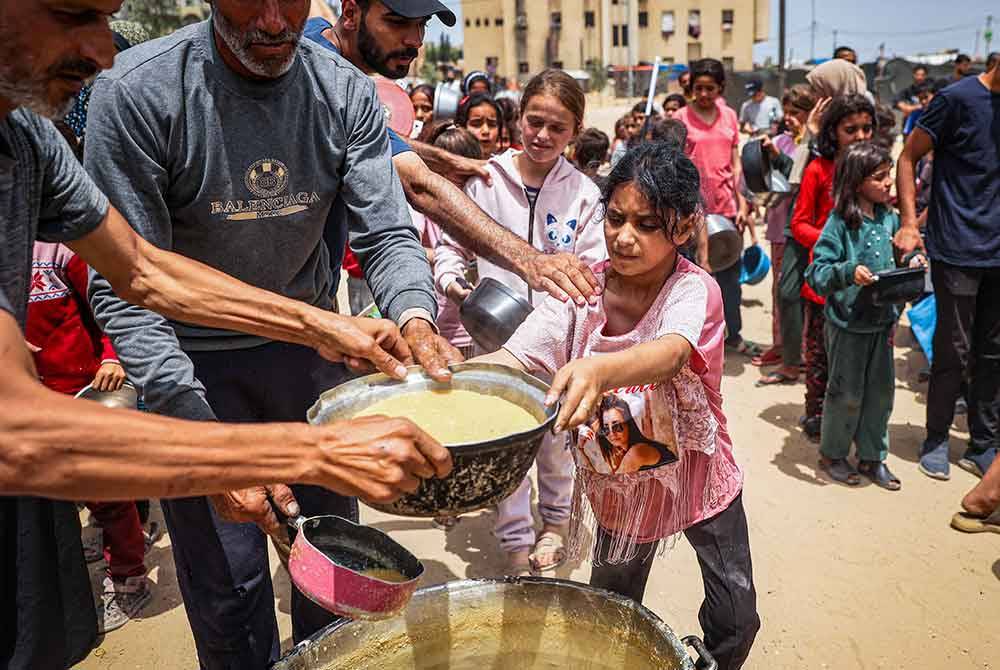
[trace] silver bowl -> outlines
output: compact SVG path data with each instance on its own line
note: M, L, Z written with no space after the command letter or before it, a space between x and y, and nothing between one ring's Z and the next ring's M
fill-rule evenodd
M485 442L445 445L453 457L453 470L446 478L423 480L415 493L405 495L394 503L384 504L366 503L374 508L391 514L415 517L432 517L465 513L493 506L513 493L527 474L546 432L550 430L558 411L558 405L548 407L543 403L549 386L533 376L504 366L478 363L464 363L449 367L453 374L451 383L435 382L419 367L410 367L405 381L394 380L383 374L370 375L347 382L323 393L307 413L308 423L315 425L351 418L373 404L390 397L422 390L467 390L504 399L526 409L539 423L538 427Z
M709 263L713 272L717 272L729 268L740 260L743 247L743 239L732 220L721 215L709 214L704 218L708 236L709 254Z
M475 342L487 352L497 351L506 343L533 310L532 305L513 290L499 281L489 278L484 278L461 304L459 311L462 324Z
M138 394L134 386L126 382L117 391L101 391L94 389L90 384L77 393L75 397L95 401L110 408L137 409L138 401Z

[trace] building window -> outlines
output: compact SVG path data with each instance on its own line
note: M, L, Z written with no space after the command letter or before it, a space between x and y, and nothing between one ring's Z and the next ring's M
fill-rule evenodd
M624 23L621 27L621 41L623 47L629 47L629 38L628 25Z
M530 72L529 67L529 63L524 61L520 62L519 61L518 70L520 74L527 74Z
M647 28L649 21L649 16L648 11L639 11L638 14L638 28Z
M475 21L476 28L481 26L481 19L477 18Z
M561 12L552 12L550 16L550 27L555 28L561 28Z
M690 10L688 14L688 36L694 39L699 39L701 32L701 23L700 10Z
M465 20L465 27L467 28L471 27L471 19L467 18Z
M584 16L584 21L585 27L590 28L595 27L595 11L585 11Z
M494 21L494 25L497 27L501 27L504 25L504 21L503 17L496 17Z
M612 46L616 47L620 46L619 26L616 24L612 26Z
M489 18L484 18L483 21L485 27L489 27L490 23L488 22L490 21Z
M611 4L613 5L617 5L619 4L619 0L611 0Z
M674 13L671 9L667 11L663 11L661 15L661 32L667 37L675 32Z
M722 31L730 31L733 29L734 19L734 10L730 9L727 10L723 9L722 12Z
M727 72L734 72L734 57L723 57L722 62Z
M553 61L551 67L557 69L563 69L563 62L561 61Z

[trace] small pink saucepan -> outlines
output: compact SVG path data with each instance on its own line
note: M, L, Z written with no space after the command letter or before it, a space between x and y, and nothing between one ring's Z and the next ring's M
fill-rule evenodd
M294 536L288 566L293 583L308 598L330 612L354 619L384 619L395 615L406 606L424 570L422 563L411 553L384 533L374 528L357 524L339 516L327 515L308 518L299 516L287 520Z

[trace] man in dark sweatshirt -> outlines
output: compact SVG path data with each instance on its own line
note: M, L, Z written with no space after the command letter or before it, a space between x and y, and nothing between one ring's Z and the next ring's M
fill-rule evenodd
M429 264L411 223L401 186L392 165L386 128L373 81L335 54L300 39L309 9L309 1L279 2L215 1L212 19L126 51L94 85L88 119L85 166L97 185L146 239L255 285L326 310L332 308L339 257L349 236L382 314L397 323L416 360L438 379L448 379L447 363L462 359L433 329L436 301ZM170 320L122 301L99 275L90 286L94 312L151 411L189 419L239 421L300 421L319 394L349 378L346 367L325 361L308 348ZM288 496L284 485L231 492L222 496L165 501L164 508L180 584L202 667L262 669L277 659L280 649L264 533L253 522L276 536L283 533L267 499ZM335 514L357 520L357 501L313 486L291 486L303 515ZM332 616L294 590L291 605L294 637L297 642L332 621ZM335 233L334 243L324 243L324 231Z

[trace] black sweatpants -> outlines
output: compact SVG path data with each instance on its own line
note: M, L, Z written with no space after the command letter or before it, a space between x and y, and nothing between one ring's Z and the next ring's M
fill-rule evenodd
M703 578L705 598L698 613L707 650L718 661L719 670L739 670L746 660L760 626L753 581L747 522L740 493L724 511L685 530L684 534L696 551ZM606 555L598 555L595 562L602 563L592 569L590 585L621 594L641 603L658 542L639 546L637 558L624 564L605 565ZM607 532L599 528L597 542L599 548L609 548Z
M161 501L170 536L179 585L196 645L201 668L212 670L264 670L279 658L280 646L265 534L254 524L222 521L204 496ZM308 409L324 391L350 378L345 367L326 361L310 348L283 343L271 343L245 350L189 353L198 379L206 386L208 401L219 420L229 422L304 421ZM304 516L333 514L357 521L357 501L314 486L291 486ZM294 642L298 642L335 620L334 616L308 600L293 585L290 604Z
M742 264L738 262L725 269L713 272L713 276L719 285L722 296L724 316L727 330L726 339L727 344L737 345L741 341L742 321L741 311L742 289L740 282Z
M966 268L935 261L930 264L937 309L937 321L933 341L933 357L927 407L927 430L929 438L941 440L947 437L954 418L955 403L962 391L963 381L969 376L968 397L968 420L971 437L970 448L979 453L993 447L1000 447L1000 268Z

